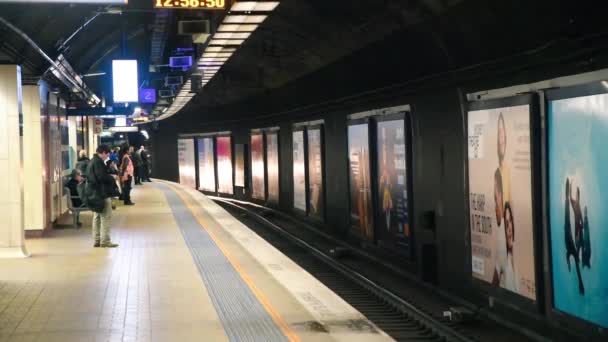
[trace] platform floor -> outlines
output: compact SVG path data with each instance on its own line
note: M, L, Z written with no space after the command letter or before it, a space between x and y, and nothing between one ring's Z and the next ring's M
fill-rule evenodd
M27 240L27 247L32 256L24 259L0 259L0 341L354 341L387 341L391 339L310 275L202 194L173 183L159 181L135 187L133 194L134 207L120 207L114 213L112 239L121 245L116 249L93 248L90 233L90 214L83 217L84 227L79 230L57 230L47 237Z

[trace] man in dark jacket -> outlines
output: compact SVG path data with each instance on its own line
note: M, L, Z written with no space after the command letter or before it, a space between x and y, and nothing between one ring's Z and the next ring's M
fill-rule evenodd
M141 153L140 153L142 160L143 164L142 169L142 181L144 181L151 182L150 177L150 168L151 164L150 155L143 145L141 148Z
M100 145L97 149L97 153L90 162L87 171L87 181L96 192L97 196L103 198L104 203L102 212L94 211L93 220L93 229L94 247L98 247L113 248L118 246L118 244L112 243L110 239L110 224L112 213L112 204L111 200L113 187L115 183L115 178L108 172L108 168L105 161L109 159L110 150L107 145Z
M133 162L134 166L134 173L135 183L136 185L140 185L142 184L143 176L142 178L143 163L141 155L141 149L142 151L141 147L140 149L131 154L130 156Z

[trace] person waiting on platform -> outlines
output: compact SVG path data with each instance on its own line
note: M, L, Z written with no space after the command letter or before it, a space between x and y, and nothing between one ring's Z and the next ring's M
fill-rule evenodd
M87 155L87 153L84 149L79 151L79 156L76 164L75 169L79 170L81 175L85 175L87 170L87 168L90 162L90 160Z
M85 192L85 194L88 205L94 212L92 224L92 232L94 240L94 247L112 248L119 246L111 241L110 236L110 226L112 214L112 205L111 201L112 193L112 189L115 182L116 176L111 175L105 162L109 159L110 149L107 145L101 145L96 150L97 154L93 156L88 168L86 177L88 183Z
M150 163L151 163L150 159L150 155L143 145L141 147L141 156L143 164L142 169L142 181L151 182L150 177Z
M81 190L79 190L78 186L83 180L81 171L78 169L73 169L71 173L70 178L65 186L70 189L70 195L72 198L72 204L76 209L83 206Z
M121 148L120 156L121 160L120 169L122 189L122 198L125 205L134 205L130 198L130 193L132 188L132 184L134 172L134 166L133 162L131 158L131 154L133 151L133 147L129 146L128 144L124 144Z
M143 161L141 155L142 149L143 151L143 145L142 147L130 155L134 165L134 172L135 184L137 185L141 185L143 180L142 174L143 168Z

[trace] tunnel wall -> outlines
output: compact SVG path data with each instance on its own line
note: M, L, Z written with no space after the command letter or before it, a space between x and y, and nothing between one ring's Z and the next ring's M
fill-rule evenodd
M467 197L466 163L466 93L524 84L597 70L608 66L607 42L594 43L595 49L582 49L580 45L569 42L521 54L516 53L500 60L464 68L454 68L441 52L441 44L429 44L430 30L421 30L395 34L333 64L278 89L270 89L260 96L240 103L214 108L190 107L172 118L156 123L151 128L151 150L155 156L154 177L178 181L177 160L177 134L232 131L233 144L249 144L250 129L280 126L280 209L289 213L293 212L292 149L292 124L305 121L324 119L325 154L326 218L324 228L343 234L349 227L347 142L347 115L362 111L406 104L411 106L412 140L413 225L416 256L413 262L403 260L402 267L420 276L425 268L435 266L438 287L481 306L487 306L488 294L471 282L471 260ZM559 323L544 312L550 308L539 295L539 304L533 307L505 304L494 309L498 313L508 315L511 320L542 331L559 339L558 333L551 332ZM378 55L378 51L393 51L396 44L404 41L420 44L421 54ZM428 211L436 214L435 229L423 229L423 217ZM435 260L424 259L421 254L423 245L434 245L437 251ZM441 72L422 77L418 70L412 71L419 64ZM532 132L533 139L539 139L539 132ZM568 327L568 321L559 320L563 327ZM537 269L547 277L547 269ZM373 72L369 71L369 63L374 63ZM247 194L238 198L251 199Z

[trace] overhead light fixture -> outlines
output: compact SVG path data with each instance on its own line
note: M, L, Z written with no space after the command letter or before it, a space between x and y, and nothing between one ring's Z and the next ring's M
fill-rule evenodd
M255 1L245 1L241 2L237 2L231 7L230 12L268 12L273 10L279 5L279 1L267 1L263 2Z
M212 39L211 41L210 39L209 45L239 45L243 43L245 41L242 39L233 40L221 39Z
M218 29L217 32L252 32L256 30L258 26L257 24L221 24Z
M224 57L228 57L232 56L233 52L205 52L202 54L202 58L209 58Z
M251 32L218 32L214 34L213 38L216 39L247 39L251 34Z
M236 50L236 48L234 47L230 47L212 46L208 46L205 50L205 52L235 52Z
M224 23L237 23L258 24L263 22L267 17L266 15L229 15L224 18Z
M230 58L226 57L219 57L215 58L203 58L202 57L201 62L220 62L225 62Z

